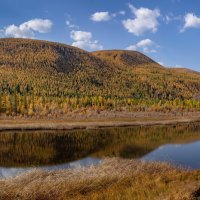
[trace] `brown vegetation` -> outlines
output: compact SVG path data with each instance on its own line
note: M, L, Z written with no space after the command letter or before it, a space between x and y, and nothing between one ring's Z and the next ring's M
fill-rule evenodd
M48 200L89 199L98 200L96 199L117 200L150 200L154 199L179 200L187 200L198 199L199 195L200 171L190 171L176 168L167 164L157 163L146 163L134 160L110 159L106 159L100 166L86 168L75 170L67 170L51 172L45 171L35 171L20 175L16 178L4 179L0 179L0 200L11 200L15 199L26 200Z
M200 112L168 112L164 113L160 112L135 112L113 111L109 111L91 112L93 111L81 112L80 109L60 116L57 115L57 118L51 115L45 116L46 115L39 116L35 115L30 117L30 116L25 117L17 116L0 116L0 131L7 130L62 130L85 129L93 129L111 127L150 126L157 125L183 124L184 123L200 122Z

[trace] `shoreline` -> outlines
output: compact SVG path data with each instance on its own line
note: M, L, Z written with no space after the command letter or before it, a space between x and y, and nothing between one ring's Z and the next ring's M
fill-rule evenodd
M115 118L111 115L106 116L102 115L102 114L90 117L76 117L78 118L69 117L53 119L45 119L47 118L39 119L29 119L17 118L13 119L3 118L5 119L0 118L0 131L13 130L64 130L87 129L92 129L105 128L118 127L141 126L169 125L177 124L190 123L200 122L200 112L196 113L185 113L184 115L180 115L176 116L171 114L167 115L163 115L154 113L150 115L149 113L142 114L138 113L133 117L130 116L130 113L126 114L123 116L115 114Z
M0 184L1 190L0 195L0 199L4 199L8 200L13 199L19 199L23 200L32 199L43 199L50 200L61 199L66 200L70 199L77 200L83 199L87 200L92 199L107 199L111 200L118 199L123 199L132 200L135 195L137 200L158 199L172 199L176 200L185 199L190 200L199 198L199 192L200 170L188 171L188 170L175 167L169 164L156 162L143 162L132 159L106 158L100 165L87 168L73 169L68 169L57 171L52 171L36 170L24 173L12 178L4 179L0 179ZM49 191L51 191L51 195L49 195Z

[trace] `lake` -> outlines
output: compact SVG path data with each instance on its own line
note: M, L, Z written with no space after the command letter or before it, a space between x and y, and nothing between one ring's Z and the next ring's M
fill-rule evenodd
M199 154L200 150L200 124L196 123L185 124L162 126L136 127L116 128L112 128L93 130L56 131L5 131L0 132L0 177L13 177L20 173L31 170L36 168L50 170L54 170L70 168L78 168L83 166L96 165L100 163L103 158L108 157L120 157L130 159L139 159L147 161L165 161L180 166L193 169L197 169L200 168L200 158Z

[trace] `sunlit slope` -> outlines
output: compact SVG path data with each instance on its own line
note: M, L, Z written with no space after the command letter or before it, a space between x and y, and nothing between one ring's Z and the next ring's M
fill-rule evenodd
M136 51L118 50L107 50L103 51L98 51L91 53L94 55L108 63L113 66L129 73L128 79L130 80L133 76L137 77L135 81L136 81L135 87L140 86L138 90L137 96L141 96L148 94L151 98L172 99L177 97L180 98L190 98L195 97L199 94L200 90L200 82L199 84L200 77L200 73L192 70L187 69L173 68L168 68L164 67L157 63L153 60L145 55L141 53ZM139 92L142 90L143 93Z
M0 93L12 93L17 92L22 94L34 90L34 94L40 96L92 96L97 96L127 98L156 98L163 99L186 98L192 98L200 92L200 75L197 73L183 72L165 68L146 56L138 52L132 51L125 51L121 50L92 52L92 53L67 45L52 42L24 39L0 39Z
M120 50L107 50L103 51L100 51L92 52L92 54L105 61L106 61L112 65L120 67L127 67L131 68L132 67L136 67L142 65L148 65L154 67L158 67L158 63L157 63L150 58L141 53L136 51Z

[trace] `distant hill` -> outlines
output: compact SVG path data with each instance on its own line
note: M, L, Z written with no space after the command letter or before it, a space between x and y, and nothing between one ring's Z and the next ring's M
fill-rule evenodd
M92 52L92 55L94 55L103 60L107 62L111 65L122 67L135 67L139 65L145 65L154 66L154 67L159 64L157 63L148 57L143 54L136 51L120 50L107 50L103 51L100 51Z
M173 68L171 69L177 72L186 73L193 74L200 75L200 72L195 71L190 69L184 68Z
M166 99L172 99L177 98L184 99L190 99L200 93L200 74L188 71L169 69L160 65L148 57L138 52L134 51L113 50L107 51L88 52L71 46L52 42L24 39L0 39L0 93L12 94L16 92L22 94L25 92L28 93L34 90L34 94L38 96L60 97L67 96L98 96L118 98Z
M96 68L104 67L103 62L98 58L83 50L67 45L56 43L44 41L25 39L0 39L0 65L3 66L23 68L32 68L36 69L40 68L44 70L50 71L54 70L65 73L70 72L81 66L92 66Z

